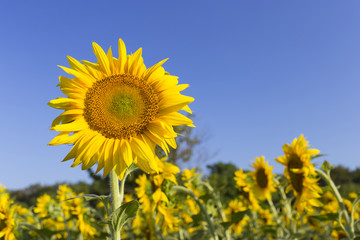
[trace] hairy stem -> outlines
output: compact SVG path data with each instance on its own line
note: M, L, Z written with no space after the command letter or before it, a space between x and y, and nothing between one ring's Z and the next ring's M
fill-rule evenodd
M120 194L119 187L119 180L117 175L114 169L110 171L110 186L111 198L111 202L112 212L113 212L121 206L121 205L123 194L124 189L123 184L124 181L122 181L122 187L121 192ZM120 230L118 230L112 229L112 239L115 240L121 240L121 237Z

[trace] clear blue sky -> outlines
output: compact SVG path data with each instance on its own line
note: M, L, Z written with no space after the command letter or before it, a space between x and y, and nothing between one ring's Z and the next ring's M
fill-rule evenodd
M70 168L71 162L60 162L71 146L46 146L57 133L49 130L51 122L61 112L47 106L48 101L61 95L60 90L55 86L63 72L57 65L68 66L66 54L78 59L95 61L91 44L94 40L104 48L112 46L116 53L118 38L122 38L131 53L142 47L145 64L150 66L165 58L171 58L165 65L167 71L180 77L180 82L191 84L184 93L195 98L195 102L190 105L196 115L195 123L199 132L207 132L211 137L203 147L218 154L205 164L218 161L233 162L239 167L247 168L255 156L265 155L275 167L276 172L282 172L282 167L272 159L282 155L282 145L303 133L314 147L327 155L326 159L335 165L341 164L352 169L360 166L359 152L360 140L360 1L333 1L329 0L305 1L256 1L242 0L238 1L21 1L3 1L0 10L0 86L1 132L0 183L11 189L21 188L35 183L50 184L61 181L89 180L86 173L80 167Z

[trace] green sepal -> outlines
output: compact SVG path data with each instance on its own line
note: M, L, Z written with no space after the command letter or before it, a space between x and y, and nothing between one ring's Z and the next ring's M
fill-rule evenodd
M325 160L322 165L321 167L322 171L323 169L328 175L333 168L334 168L329 162Z

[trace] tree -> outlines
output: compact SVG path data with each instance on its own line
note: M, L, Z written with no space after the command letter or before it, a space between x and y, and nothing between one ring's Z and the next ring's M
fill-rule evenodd
M238 191L236 187L234 178L234 174L237 169L237 168L234 164L230 163L225 163L219 162L212 165L208 165L207 168L210 169L210 173L208 177L208 180L210 184L214 189L220 193L220 198L222 202L226 204L227 203L231 200L234 199L239 196L240 192Z

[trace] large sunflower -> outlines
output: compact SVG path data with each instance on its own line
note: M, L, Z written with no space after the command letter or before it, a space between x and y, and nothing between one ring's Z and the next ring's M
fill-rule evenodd
M255 161L252 166L255 170L251 173L253 177L254 181L254 185L253 186L255 195L261 200L267 199L271 199L271 193L276 191L275 186L275 184L273 180L273 176L272 171L273 167L269 167L267 162L265 162L265 160L264 156L259 157L261 158L255 158Z
M286 144L283 146L284 156L279 157L275 160L285 166L284 174L287 178L290 184L287 186L286 192L293 190L294 194L296 198L294 205L300 212L305 209L310 210L314 207L321 206L321 202L316 198L319 198L322 191L320 187L317 184L316 173L313 165L311 162L311 158L320 152L316 149L309 149L308 141L304 137L302 134L297 140L296 137L290 145Z
M74 144L71 150L63 161L74 159L73 167L82 164L82 170L87 169L97 163L97 172L104 168L102 176L106 176L114 168L119 178L122 179L125 171L133 162L144 171L148 173L153 170L158 171L158 167L155 158L155 146L157 145L163 149L166 154L170 151L168 145L176 149L175 138L177 134L172 127L182 125L193 126L192 121L177 111L183 110L192 113L188 106L194 99L179 93L187 88L187 84L178 85L177 77L169 75L161 66L167 59L160 62L149 68L144 67L141 48L131 55L127 55L125 44L119 38L119 58L113 57L111 48L105 53L98 44L93 43L93 50L97 58L97 64L86 61L79 62L68 55L68 60L71 68L61 67L65 72L74 76L73 78L60 77L58 86L67 97L61 97L48 102L51 107L66 110L53 121L51 129L61 132L48 145Z

